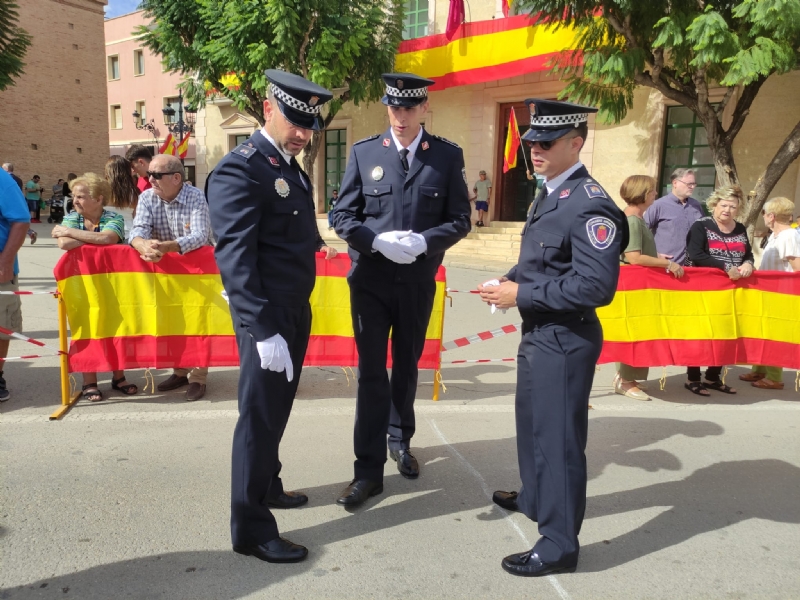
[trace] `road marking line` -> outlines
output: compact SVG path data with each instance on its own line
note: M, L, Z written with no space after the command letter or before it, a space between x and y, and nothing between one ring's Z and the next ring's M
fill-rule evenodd
M490 502L492 502L492 493L489 489L482 475L464 458L462 454L451 445L439 429L435 421L431 419L426 419L433 430L439 439L456 457L469 472L478 480L485 495ZM511 517L511 513L500 507L497 508L504 513L504 520L511 525L514 530L520 537L527 548L532 548L533 545L518 525ZM563 600L570 600L570 596L562 586L554 575L549 575L545 577L562 599Z

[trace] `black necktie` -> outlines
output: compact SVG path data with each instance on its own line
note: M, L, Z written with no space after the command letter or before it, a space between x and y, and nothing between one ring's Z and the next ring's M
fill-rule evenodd
M542 182L542 186L532 205L531 211L535 218L536 212L541 204L547 196L547 190L546 185Z
M408 153L409 155L409 149L405 148L399 151L402 167L407 174L409 170L409 164L407 158Z
M290 159L290 166L297 174L304 187L308 189L307 183L302 175L301 169L298 162L294 156Z

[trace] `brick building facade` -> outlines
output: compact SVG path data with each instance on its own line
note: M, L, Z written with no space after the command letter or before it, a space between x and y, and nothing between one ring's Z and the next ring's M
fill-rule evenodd
M91 171L101 173L108 155L108 140L107 97L104 62L104 7L107 0L25 0L18 3L19 25L33 37L25 59L25 72L11 87L0 93L0 162L12 162L19 177L26 181L35 173L41 177L49 198L50 187L69 172L81 173Z

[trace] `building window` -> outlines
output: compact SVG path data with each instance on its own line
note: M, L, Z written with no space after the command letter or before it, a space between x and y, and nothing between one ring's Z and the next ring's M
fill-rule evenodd
M110 129L122 129L122 116L121 105L110 105Z
M176 96L176 97L164 97L163 107L166 108L168 104L175 112L173 116L168 119L165 116L165 123L176 123L178 119L179 103L180 98Z
M668 107L660 183L661 196L668 194L671 189L670 174L677 168L690 168L694 170L697 184L692 196L703 203L713 191L717 180L712 153L708 143L706 130L695 114L689 108L682 106Z
M145 101L137 101L135 105L135 109L140 115L140 119L139 121L140 125L146 123L147 119L146 106Z
M338 130L327 130L325 133L325 174L326 210L330 210L328 203L334 189L339 190L341 185L346 166L347 132L345 128Z
M406 0L405 3L403 39L411 39L423 37L428 35L428 0Z
M138 49L134 51L134 75L138 76L145 74L144 55L142 49Z
M116 80L120 79L120 71L119 56L108 56L108 80Z
M231 149L235 148L242 144L252 136L246 134L242 134L244 135L239 135L231 136Z

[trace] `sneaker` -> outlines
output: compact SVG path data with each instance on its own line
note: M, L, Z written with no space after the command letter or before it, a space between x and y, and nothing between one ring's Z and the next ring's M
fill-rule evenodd
M0 402L6 402L10 397L10 393L6 387L6 382L3 376L3 372L0 370Z

